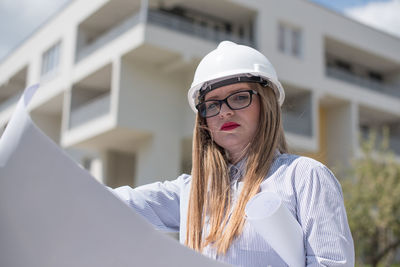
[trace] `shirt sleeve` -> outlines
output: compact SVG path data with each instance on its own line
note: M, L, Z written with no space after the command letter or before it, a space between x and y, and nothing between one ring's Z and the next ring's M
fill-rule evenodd
M146 185L140 186L134 189L128 186L125 186L110 190L133 209L153 225L156 229L168 232L178 232L180 225L180 197L183 185L186 183L190 176L186 175L181 175L176 180L161 182L157 182Z
M329 169L323 165L315 166L309 170L308 175L302 175L297 190L298 201L297 210L298 218L303 230L306 253L306 266L354 266L354 246L353 241L349 227L340 184Z

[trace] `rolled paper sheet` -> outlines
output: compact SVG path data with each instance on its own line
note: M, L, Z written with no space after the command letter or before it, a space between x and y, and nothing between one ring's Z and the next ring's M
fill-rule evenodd
M34 86L26 89L20 99L4 133L0 138L0 267L48 267L52 266L63 267L114 267L137 266L162 267L166 266L221 267L229 265L204 256L157 231L145 219L108 190L72 159L38 128L30 118L27 107L38 86Z
M254 227L255 231L260 234L288 265L292 267L305 267L305 254L304 249L302 228L285 205L283 203L280 197L275 192L262 192L255 195L246 205L245 212L250 225Z

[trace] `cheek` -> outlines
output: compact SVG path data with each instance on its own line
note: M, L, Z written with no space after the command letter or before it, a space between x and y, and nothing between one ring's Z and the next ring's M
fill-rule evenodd
M218 129L217 128L217 123L215 119L216 118L208 118L210 119L206 119L207 126L212 135L214 135Z

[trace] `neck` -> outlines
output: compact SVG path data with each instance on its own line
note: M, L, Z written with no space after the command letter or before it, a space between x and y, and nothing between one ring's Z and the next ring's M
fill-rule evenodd
M239 149L234 149L226 150L228 157L229 161L231 164L235 164L239 162L240 160L244 158L244 156L245 156L250 144L245 145L247 146L242 147Z

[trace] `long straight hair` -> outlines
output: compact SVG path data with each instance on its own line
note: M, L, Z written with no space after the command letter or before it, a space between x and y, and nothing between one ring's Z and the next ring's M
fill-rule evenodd
M242 233L245 220L244 211L247 203L259 190L260 185L271 167L277 149L282 153L287 153L287 147L281 120L281 110L273 90L268 87L263 87L259 84L251 83L252 88L258 92L260 108L259 124L252 142L248 146L246 152L247 161L245 174L242 179L244 183L237 202L233 207L228 169L228 156L222 147L215 143L207 127L206 120L197 115L194 129L192 159L192 176L190 196L187 217L186 245L201 253L204 247L210 245L216 248L218 254L225 254L234 240ZM229 217L229 212L233 208L232 213ZM208 230L204 231L206 224Z

